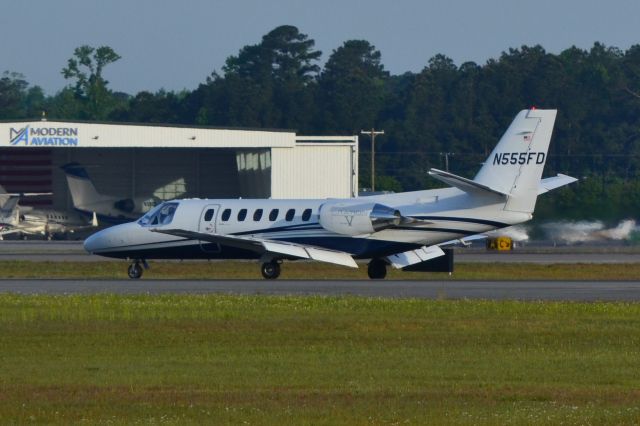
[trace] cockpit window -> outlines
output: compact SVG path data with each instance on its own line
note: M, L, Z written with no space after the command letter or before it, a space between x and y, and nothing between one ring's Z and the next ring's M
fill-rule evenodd
M151 210L140 219L138 223L143 226L157 226L170 224L174 216L176 210L178 206L178 203L172 202L167 202L160 205Z

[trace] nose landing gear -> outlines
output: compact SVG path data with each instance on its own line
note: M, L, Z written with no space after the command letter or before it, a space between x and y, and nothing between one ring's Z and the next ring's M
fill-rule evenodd
M128 270L128 274L129 278L134 279L138 279L142 277L144 270L149 268L149 267L145 260L135 260L129 265Z

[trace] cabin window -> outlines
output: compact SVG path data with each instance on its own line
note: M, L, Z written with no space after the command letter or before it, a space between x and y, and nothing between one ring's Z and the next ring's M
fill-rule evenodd
M166 225L171 223L179 204L175 202L166 202L168 203L163 203L151 210L140 219L138 223L143 226Z
M253 220L256 221L260 221L261 218L263 214L263 209L256 209L254 212L253 216Z
M204 221L208 221L207 222L212 220L215 210L213 209L208 209L205 213L204 217Z
M272 221L276 221L277 218L279 213L279 209L272 209L269 215L269 220Z
M302 214L302 220L305 221L309 221L312 213L312 210L310 209L305 209Z
M225 209L222 214L221 219L223 221L228 221L231 215L231 209Z
M239 221L244 221L247 215L247 209L242 209L238 212L237 219Z
M295 209L289 209L287 212L285 217L286 221L292 221L294 218L295 213Z

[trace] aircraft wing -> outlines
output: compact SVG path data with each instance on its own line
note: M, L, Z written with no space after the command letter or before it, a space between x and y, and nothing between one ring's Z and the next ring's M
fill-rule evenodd
M23 229L15 228L6 228L8 229L4 229L0 230L0 236L3 236L11 234L20 232L24 232L24 230Z
M399 269L435 258L442 256L446 253L437 245L432 246L424 246L418 249L387 256L387 259L395 269Z
M542 179L540 183L538 190L538 195L542 194L565 185L572 183L577 181L578 179L572 177L567 175L561 174L556 175L558 176Z
M463 246L468 246L471 242L483 239L487 239L489 237L484 233L480 233L461 238L440 243L436 244L441 247L444 246L456 245L460 244Z
M179 229L165 229L155 228L150 231L181 237L188 239L204 241L253 251L260 254L269 253L273 253L303 259L312 259L318 261L346 266L354 268L359 268L353 258L349 253L311 246L252 237L203 233Z

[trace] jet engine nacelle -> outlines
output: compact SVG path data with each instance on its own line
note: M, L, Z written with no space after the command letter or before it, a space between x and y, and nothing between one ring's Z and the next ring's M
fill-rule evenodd
M390 207L375 203L363 203L345 202L339 203L327 202L320 207L319 216L319 223L325 229L335 233L352 236L370 234L391 227L399 225L402 219L400 212Z

